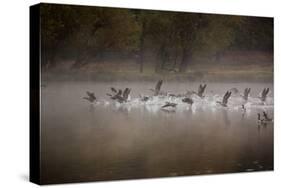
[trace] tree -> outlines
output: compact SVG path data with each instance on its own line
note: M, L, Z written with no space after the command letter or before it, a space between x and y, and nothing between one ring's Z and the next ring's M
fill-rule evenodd
M134 17L130 14L128 10L124 9L97 8L89 7L88 11L81 11L81 16L77 19L81 20L79 27L79 31L76 33L74 41L72 40L73 44L77 49L77 57L73 66L74 68L78 68L88 63L89 58L95 57L99 54L103 53L103 51L111 49L116 50L121 49L129 51L134 50L137 46L137 38L138 26L134 21Z
M41 18L41 28L42 50L42 63L44 66L51 67L55 65L55 59L57 52L58 54L60 44L64 43L67 38L74 33L74 28L76 28L75 16L72 7L68 6L54 5L47 4L43 4L40 8Z
M79 68L88 63L90 59L96 57L104 51L109 49L116 50L121 49L125 51L135 50L138 45L138 26L135 21L134 15L129 12L129 10L125 9L104 8L98 7L77 6L61 5L52 5L44 4L41 8L41 14L42 22L41 26L42 34L42 39L44 59L45 64L50 65L55 65L54 60L57 54L64 49L68 48L74 55L74 61L73 68Z
M236 38L239 33L238 34L238 29L242 27L245 21L245 18L240 16L215 15L204 15L206 22L206 27L202 28L201 29L200 33L198 35L198 42L199 44L195 50L195 51L199 51L207 53L215 56L218 61L224 52L226 50L234 43Z
M273 48L273 19L271 18L259 17L244 17L243 20L243 24L242 26L237 28L236 35L233 43L231 47L234 49L251 50L272 50Z
M55 66L57 57L66 56L74 60L72 68L78 69L90 63L103 62L106 53L111 52L115 52L120 57L138 52L139 72L144 72L145 53L148 52L152 53L156 59L155 68L155 72L162 72L171 71L184 73L194 58L199 54L209 54L219 59L225 50L232 49L273 49L273 20L266 18L260 18L220 15L176 12L144 10L134 10L126 9L62 5L54 5L42 4L41 10L42 64L48 67Z
M172 27L173 21L172 17L174 15L168 12L154 11L150 12L148 21L146 23L146 37L149 42L151 46L150 47L152 51L155 51L156 55L157 56L159 61L156 63L155 68L155 72L160 72L166 68L166 66L169 62L172 48L176 41L174 39L174 34L175 28Z

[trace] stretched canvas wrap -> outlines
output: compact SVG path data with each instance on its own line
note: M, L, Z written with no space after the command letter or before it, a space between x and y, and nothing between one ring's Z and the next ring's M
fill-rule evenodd
M40 184L50 184L92 181L148 178L243 172L268 171L274 169L273 151L274 107L273 68L273 18L149 10L51 4L42 3L30 7L30 181Z

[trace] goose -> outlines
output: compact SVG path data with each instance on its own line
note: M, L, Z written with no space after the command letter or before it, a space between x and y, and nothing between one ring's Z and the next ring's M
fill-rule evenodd
M263 103L264 101L265 103L267 95L269 92L269 88L264 88L262 92L260 97L259 97Z
M272 122L273 120L273 119L268 117L267 113L264 111L263 112L264 121L268 122Z
M204 98L203 94L206 88L207 84L202 85L200 84L198 89L198 93L196 93L200 98Z
M228 91L227 91L224 96L222 102L220 101L218 101L216 102L224 107L227 107L228 100L231 95L232 92Z
M113 87L110 88L110 89L112 92L112 94L106 93L106 95L112 97L118 93L119 92L120 95L120 89L119 91L116 91L118 90ZM121 91L121 92L122 92L123 91Z
M131 89L129 88L125 88L125 90L123 92L123 99L126 103L129 99L130 101L130 95L129 95L131 91Z
M155 88L156 89L149 89L154 92L154 96L157 96L162 93L160 91L161 89L161 87L163 83L163 80L159 80L156 85Z
M110 88L113 93L117 93L117 90L113 87Z
M249 94L251 90L251 88L245 88L244 93L245 94L241 95L244 100L247 101L249 96Z
M116 99L121 97L122 93L122 91L120 88L117 93L117 90L113 89L113 91L111 87L111 89L113 92L114 90L113 94L111 94L107 93L106 95L111 97L112 100L116 100Z
M87 100L91 103L93 103L96 99L95 94L92 92L87 91L86 93L88 96L87 97L83 97L83 99Z
M160 108L166 108L170 107L174 108L178 105L175 103L169 102L165 102L167 103Z
M129 95L131 91L131 89L127 88L126 87L124 91L123 92L120 88L118 91L114 88L112 87L111 89L114 94L111 94L107 93L107 95L111 97L112 100L115 100L119 102L120 103L126 102L130 99L130 95Z
M182 99L182 102L192 105L194 102L191 98L186 97Z
M120 88L117 92L117 90L113 88L110 89L114 92L112 94L108 93L105 95L109 96L112 100L122 100L122 91Z
M122 90L120 88L117 93L117 95L121 95L120 96L122 95Z

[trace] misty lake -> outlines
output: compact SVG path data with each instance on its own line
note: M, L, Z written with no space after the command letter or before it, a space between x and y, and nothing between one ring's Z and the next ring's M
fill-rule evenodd
M257 113L267 112L270 117L274 117L273 110L273 83L208 83L206 90L206 95L204 99L193 97L194 103L192 107L174 99L170 99L179 104L174 111L165 111L160 108L169 99L155 99L151 102L144 103L137 100L140 94L153 95L149 89L156 87L154 82L92 82L47 82L45 87L41 87L41 137L42 181L46 183L117 179L142 178L222 173L273 170L273 121L262 125L258 122ZM111 85L117 88L131 87L131 101L125 104L117 104L106 95L110 90ZM163 82L163 90L181 94L187 90L197 91L199 83L191 83ZM230 97L228 107L217 106L216 101L221 99L226 91L234 87L238 89L240 93L234 94ZM262 89L267 87L271 89L269 96L263 105L258 98ZM94 91L98 101L94 104L82 99L86 95L86 91ZM246 87L251 87L250 99L245 104L240 95ZM246 108L245 112L240 108L243 103Z

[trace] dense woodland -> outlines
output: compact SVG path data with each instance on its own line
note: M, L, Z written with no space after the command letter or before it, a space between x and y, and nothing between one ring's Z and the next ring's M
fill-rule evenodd
M136 66L140 73L144 72L144 67L147 66L153 67L154 72L159 73L170 71L178 73L185 73L194 58L203 55L219 61L223 54L230 51L259 51L273 53L273 19L269 18L242 16L233 16L209 14L190 13L147 10L112 8L81 6L59 5L42 4L41 9L41 30L42 52L42 63L44 68L51 69L55 67L59 61L68 60L74 61L70 69L78 70L90 64L106 62L114 63L116 59L130 59Z

